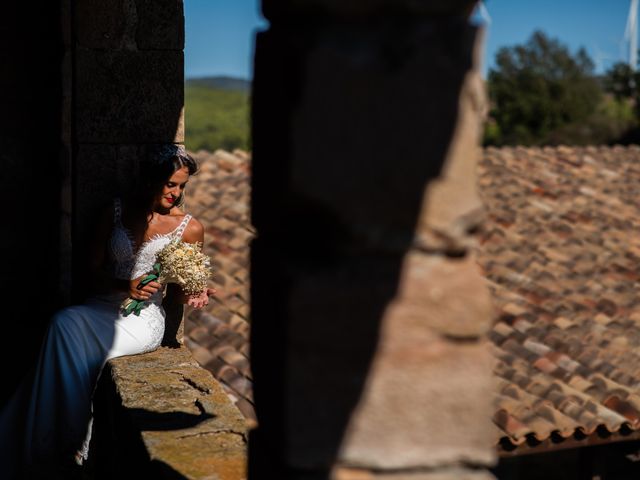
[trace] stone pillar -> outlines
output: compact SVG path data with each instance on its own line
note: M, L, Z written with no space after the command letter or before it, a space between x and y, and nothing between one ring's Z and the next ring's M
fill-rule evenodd
M277 478L306 479L430 479L491 478L482 468L493 464L491 356L484 336L491 324L490 297L475 262L473 233L482 221L480 202L475 191L475 170L485 98L477 64L480 33L466 21L473 2L263 0L263 10L272 26L257 36L253 98L252 222L258 233L252 244L252 317L251 354L258 427L250 433L249 480Z
M2 294L3 336L6 343L0 354L4 392L0 397L0 406L37 355L40 339L50 315L60 304L60 279L59 246L60 236L59 211L60 181L65 174L59 162L60 151L62 82L60 74L64 51L64 44L58 1L35 0L31 2L9 2L4 5L0 22L0 180L3 211L0 241L0 290ZM6 348L9 344L16 345L20 352L16 357L15 349Z
M96 209L108 205L112 198L131 186L131 181L136 172L137 161L146 154L148 144L183 142L184 69L183 64L184 32L183 2L179 0L84 0L73 4L73 102L71 135L73 139L74 161L73 229L76 291L82 286L82 259ZM168 325L169 330L176 333L178 325Z

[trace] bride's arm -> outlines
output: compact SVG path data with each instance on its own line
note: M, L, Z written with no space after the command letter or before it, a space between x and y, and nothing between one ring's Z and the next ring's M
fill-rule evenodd
M201 308L209 304L209 296L215 295L216 289L208 288L198 295L186 295L181 289L177 300L181 303L187 304L195 308ZM196 218L192 218L188 223L182 238L186 243L197 243L204 244L204 227Z

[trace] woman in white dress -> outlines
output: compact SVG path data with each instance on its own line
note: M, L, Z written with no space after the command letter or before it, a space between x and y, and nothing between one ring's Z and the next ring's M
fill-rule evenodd
M151 351L159 347L164 333L163 286L155 282L140 287L140 281L152 268L156 253L173 238L180 237L188 243L203 242L204 232L202 224L180 209L189 177L197 171L196 162L180 146L164 145L151 160L141 163L140 181L132 194L125 199L116 198L103 215L92 243L89 282L96 292L84 304L67 307L52 317L40 353L38 363L0 414L0 477L4 479L62 478L70 474L72 465L79 465L87 458L91 429L91 400L98 377L106 361L115 357ZM147 301L148 305L138 315L122 316L119 305L128 297ZM182 295L181 301L197 308L204 307L215 290L207 289L199 295L191 296Z

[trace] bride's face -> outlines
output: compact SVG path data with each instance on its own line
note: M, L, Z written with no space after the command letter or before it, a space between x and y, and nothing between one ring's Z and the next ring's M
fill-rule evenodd
M172 208L180 195L183 193L189 178L189 169L185 166L174 172L163 187L161 192L156 199L156 204L166 209Z

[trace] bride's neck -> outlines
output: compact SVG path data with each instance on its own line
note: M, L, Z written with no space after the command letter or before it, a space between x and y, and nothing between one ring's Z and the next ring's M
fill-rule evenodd
M158 214L159 215L169 215L171 208L166 208L161 205L157 204L155 204L151 212L151 216Z

